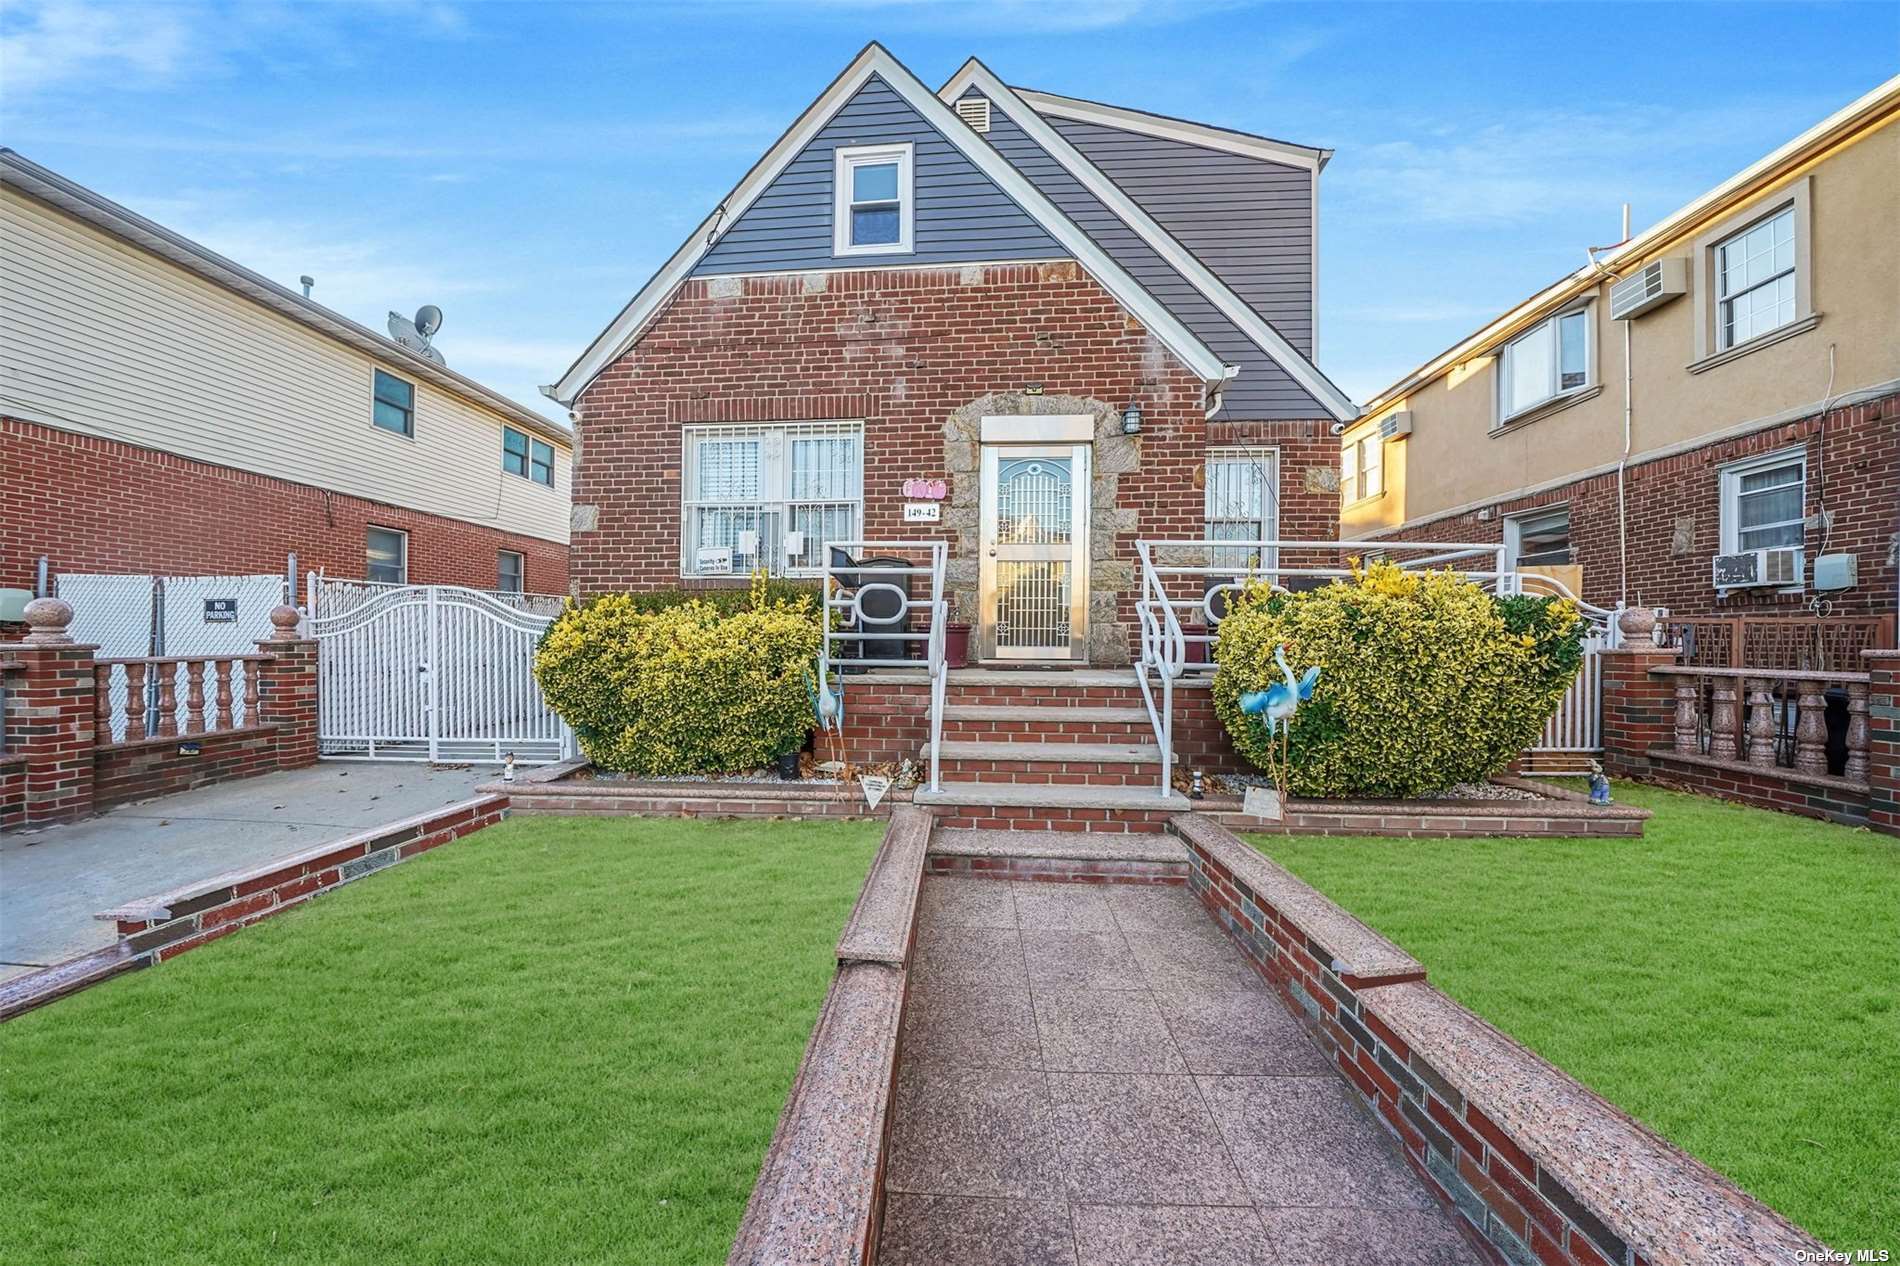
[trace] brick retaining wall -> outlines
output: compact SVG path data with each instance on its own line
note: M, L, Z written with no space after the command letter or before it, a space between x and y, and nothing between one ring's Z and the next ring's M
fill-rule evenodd
M0 984L0 1019L5 1019L106 979L161 962L301 904L318 895L501 821L509 809L506 796L479 797L355 834L240 871L225 873L163 894L134 901L94 916L114 923L120 939L108 948Z
M1541 1262L1549 1266L1663 1266L1668 1263L1750 1266L1822 1251L1818 1241L1428 984L1423 965L1224 829L1200 817L1176 822L1189 854L1190 888L1403 1146L1406 1157L1474 1229L1512 1262Z

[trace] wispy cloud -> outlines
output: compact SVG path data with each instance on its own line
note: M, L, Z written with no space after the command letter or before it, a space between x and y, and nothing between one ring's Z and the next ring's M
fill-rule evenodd
M1516 111L1506 119L1448 120L1411 124L1411 134L1340 146L1342 159L1328 171L1329 195L1350 202L1354 215L1475 227L1533 223L1560 209L1602 206L1607 240L1613 237L1615 204L1630 200L1652 219L1672 208L1666 205L1680 191L1682 163L1718 151L1731 137L1768 128L1789 114L1786 103L1734 103L1703 111L1637 106L1589 111ZM1381 123L1398 131L1406 125L1390 116Z
M695 0L690 4L652 5L677 10L742 10L766 18L794 12L801 22L831 19L859 24L874 16L882 29L979 32L988 35L1004 30L1013 35L1092 32L1121 28L1171 25L1254 5L1259 0L963 0L959 4L937 0L806 0L792 7L779 0Z
M6 81L8 95L16 100L64 83L104 76L149 83L170 80L197 52L196 11L188 6L110 6L78 0L5 0L0 5L0 73Z

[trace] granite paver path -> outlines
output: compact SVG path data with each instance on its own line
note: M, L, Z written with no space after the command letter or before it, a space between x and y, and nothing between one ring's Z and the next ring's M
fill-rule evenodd
M916 969L902 1034L879 1262L899 1266L1297 1266L1305 1263L1363 1261L1395 1266L1461 1266L1483 1260L1318 1049L1185 889L929 877L920 898Z

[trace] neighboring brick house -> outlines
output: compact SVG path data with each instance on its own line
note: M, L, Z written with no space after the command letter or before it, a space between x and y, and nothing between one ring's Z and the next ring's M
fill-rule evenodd
M0 588L31 588L42 556L56 573L265 574L282 572L294 551L303 570L340 577L565 592L572 438L565 428L6 149L0 152L0 453Z
M1900 152L1900 78L1893 79L1626 243L1594 252L1594 262L1515 307L1378 395L1342 438L1343 535L1368 540L1505 541L1524 565L1553 568L1597 605L1665 606L1680 617L1886 616L1890 638L1900 534Z
M1334 428L1357 411L1312 363L1317 180L1330 152L1113 107L1009 88L974 60L934 94L877 44L869 46L803 114L547 394L573 408L581 443L575 478L574 586L577 593L721 583L754 568L811 576L827 540L946 538L961 616L975 625L978 658L1013 662L1127 664L1133 643L1136 538L1335 539ZM978 542L1013 528L1051 545L1052 558L987 563ZM939 522L905 523L907 481L948 483Z

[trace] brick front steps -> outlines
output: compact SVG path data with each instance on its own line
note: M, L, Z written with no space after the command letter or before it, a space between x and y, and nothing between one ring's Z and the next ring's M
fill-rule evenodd
M469 800L355 834L247 869L223 874L163 894L135 901L94 916L115 923L120 939L112 946L0 984L0 1021L114 976L161 962L301 904L321 894L500 821L510 810L506 796L482 795Z
M1188 871L1186 850L1176 838L1162 833L1104 833L1038 832L949 828L941 826L932 834L927 864L928 874L1089 883L1186 884Z
M1087 787L1141 787L1158 796L1161 750L1154 744L1041 741L1039 730L1026 740L960 742L947 740L940 746L941 772L946 783L1005 783ZM932 748L926 743L919 753L919 762L927 765Z
M1734 1185L1425 982L1425 968L1405 952L1206 816L1184 814L1171 825L1189 852L1189 887L1400 1142L1410 1163L1506 1260L1562 1266L1752 1266L1762 1262L1820 1261L1821 1244Z

